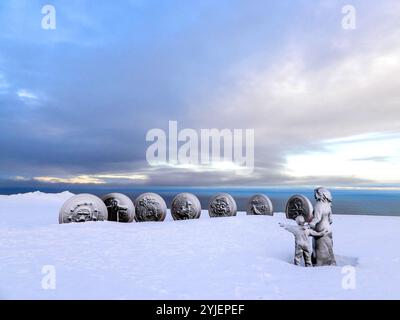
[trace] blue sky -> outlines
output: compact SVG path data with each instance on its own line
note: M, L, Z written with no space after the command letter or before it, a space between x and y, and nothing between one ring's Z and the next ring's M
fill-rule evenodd
M207 185L258 186L319 185L351 187L400 187L400 124L399 120L400 86L400 6L398 1L305 1L117 1L18 1L4 0L0 5L0 187L18 186L83 185ZM164 166L149 166L145 157L147 147L146 132L153 128L167 129L170 120L176 120L181 128L253 128L255 132L255 168L252 174L240 175L220 167L210 170ZM351 3L357 10L357 27L354 31L341 28L342 6ZM47 4L55 5L57 30L43 30L41 8Z

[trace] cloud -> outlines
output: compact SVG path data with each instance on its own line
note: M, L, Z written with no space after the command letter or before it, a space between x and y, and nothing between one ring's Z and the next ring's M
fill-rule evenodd
M395 135L391 134L386 135L381 135L371 134L371 139L357 137L344 139L333 143L332 141L324 145L324 150L315 152L309 151L303 154L289 156L287 160L287 168L290 174L296 176L305 176L309 175L320 176L350 176L356 178L391 183L395 183L400 181L400 175L397 169L400 163L400 134Z
M381 162L385 162L390 160L390 157L384 156L370 156L372 157L356 158L350 160L355 161L368 161Z
M118 183L138 181L144 181L149 178L144 174L99 174L97 175L81 175L70 177L50 177L46 176L40 177L34 177L33 180L40 182L56 184L95 184ZM21 177L16 177L16 181L27 181L28 179Z
M21 176L17 176L13 178L15 179L13 180L18 181L28 181L31 179Z
M39 182L49 183L53 183L74 184L105 184L105 181L102 180L97 178L84 175L80 176L69 178L48 177L36 177L32 179L35 180Z
M17 91L17 96L23 100L28 100L33 99L31 100L36 100L39 98L35 94L29 91L24 89L21 89Z
M103 178L115 179L119 179L144 180L147 178L146 175L140 174L102 174L103 175L98 175L98 177Z
M7 80L5 75L4 74L0 72L0 94L4 94L8 92L8 89L10 86Z
M218 97L208 103L206 112L199 112L197 115L202 123L208 122L217 127L227 125L242 128L254 128L256 133L256 159L258 168L269 168L271 172L280 173L289 180L295 177L325 176L349 178L357 184L357 179L395 183L400 182L400 176L393 173L400 164L399 155L382 149L399 150L400 140L386 137L387 132L399 132L400 126L397 120L400 116L398 105L400 94L398 90L400 83L400 47L395 40L400 34L397 26L391 21L384 21L393 27L390 33L383 34L359 33L350 46L332 51L323 64L314 63L315 55L312 51L319 42L331 48L337 44L340 38L340 30L328 40L320 39L312 44L293 42L284 49L279 57L263 68L251 67L245 64L234 70L236 84L219 93ZM370 141L366 144L361 141L352 144L353 152L351 157L342 158L341 162L337 162L340 151L326 152L327 140L354 139L354 135L369 135L373 132L385 136L381 144ZM376 155L387 157L391 165L387 167L376 163ZM352 163L352 159L363 157L363 151L366 155L363 165ZM213 115L212 119L206 118L209 113Z
M375 176L359 172L355 176L348 170L333 171L321 164L313 166L316 170L294 170L298 173L288 172L296 166L292 159L309 154L337 156L344 144L339 141L365 134L371 147L371 133L387 135L383 141L393 149L397 148L398 140L388 140L387 132L400 133L399 117L400 83L399 11L390 9L397 2L356 1L359 26L355 32L341 29L341 5L334 1L307 2L299 1L256 2L252 6L244 2L220 1L185 2L155 6L143 1L99 6L83 0L69 4L55 3L58 21L55 32L42 31L40 27L40 2L29 1L19 5L3 4L0 24L3 28L0 82L0 139L2 176L38 177L37 183L106 184L117 183L159 185L264 185L325 184L330 185L373 184L390 173L376 165L378 157L384 157L394 167L399 162L393 154L371 150L362 154L356 150L364 141L350 142L355 151L342 163L364 163L364 172L375 170ZM213 168L176 166L153 168L146 161L146 132L153 128L167 128L169 120L177 120L182 127L197 129L206 128L255 129L255 169L251 175L236 175L225 166ZM41 108L15 108L34 101ZM394 184L399 182L395 174L389 183Z

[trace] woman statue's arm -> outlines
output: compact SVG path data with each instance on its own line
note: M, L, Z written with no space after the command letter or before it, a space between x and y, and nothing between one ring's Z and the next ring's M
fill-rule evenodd
M314 209L313 216L313 218L309 224L312 229L314 229L316 225L317 224L321 221L322 217L322 215L320 207L317 204Z

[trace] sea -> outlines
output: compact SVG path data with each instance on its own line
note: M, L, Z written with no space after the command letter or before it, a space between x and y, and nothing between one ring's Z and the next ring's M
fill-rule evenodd
M252 195L259 194L265 194L271 199L274 208L274 212L284 212L287 200L294 194L300 194L304 195L314 202L312 188L275 188L253 187L156 187L145 186L147 187L127 188L115 187L111 188L107 187L83 188L75 188L66 190L58 188L44 188L37 190L26 188L4 188L0 189L0 194L12 194L36 191L51 193L56 193L64 191L69 191L73 193L91 193L99 196L111 192L119 192L127 195L133 200L142 193L147 192L153 192L157 193L163 197L169 208L174 196L182 192L189 192L195 194L199 199L203 209L207 209L210 198L217 193L224 192L231 194L235 199L239 211L245 211L247 202ZM330 189L333 197L333 214L364 215L400 216L400 190L360 189Z

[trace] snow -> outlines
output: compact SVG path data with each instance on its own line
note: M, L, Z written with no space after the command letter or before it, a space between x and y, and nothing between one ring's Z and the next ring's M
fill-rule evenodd
M277 225L285 220L283 213L277 213L273 216L250 216L240 213L236 217L222 218L210 218L204 209L200 219L187 221L173 221L169 213L165 222L120 224L113 222L93 222L81 224L58 224L58 211L64 201L73 195L68 192L54 194L36 193L0 196L0 299L221 299L400 299L400 217L334 215L334 248L339 265L334 267L305 268L293 266L294 243L293 236ZM56 273L56 288L47 290L42 287L43 274L42 268L49 265L54 266ZM346 276L344 265L354 265L355 289L347 289L341 285Z

